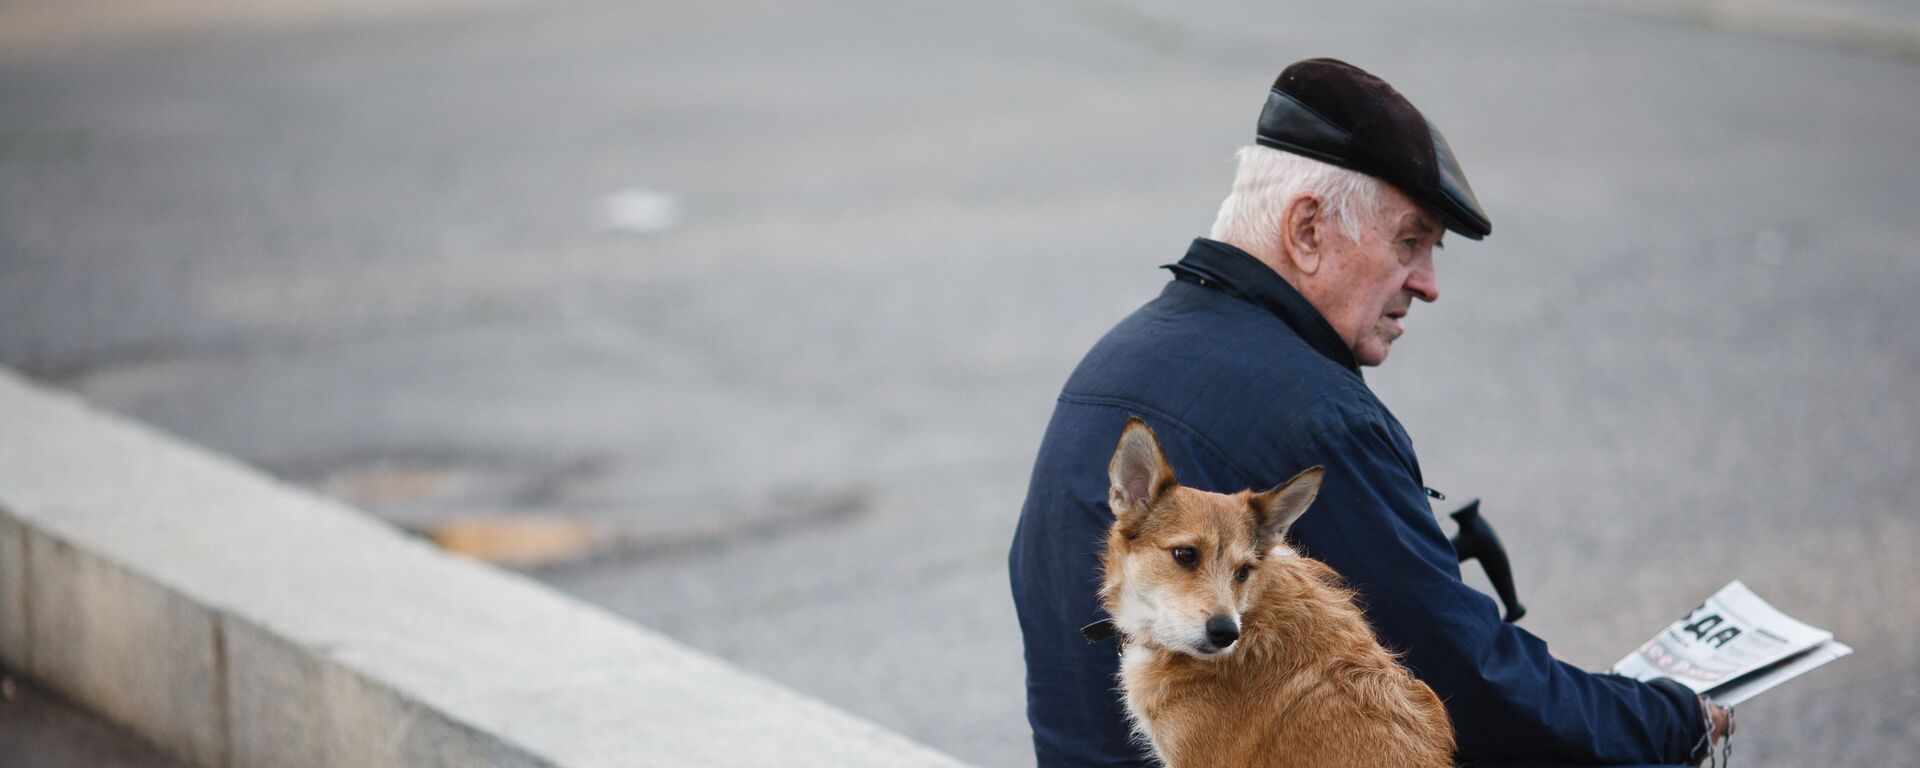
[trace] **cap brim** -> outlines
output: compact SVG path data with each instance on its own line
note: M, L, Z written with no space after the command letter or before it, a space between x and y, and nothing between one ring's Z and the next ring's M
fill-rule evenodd
M1443 219L1450 230L1470 239L1479 240L1491 233L1491 223L1475 196L1445 138L1429 120L1427 125L1433 143L1438 171L1437 188L1427 201Z

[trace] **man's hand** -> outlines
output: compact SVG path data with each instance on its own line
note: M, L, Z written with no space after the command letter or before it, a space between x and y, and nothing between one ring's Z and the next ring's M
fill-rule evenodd
M1701 696L1700 702L1710 724L1710 741L1709 749L1723 741L1734 732L1736 727L1729 710L1716 704L1711 703ZM1703 758L1698 765L1705 765L1708 758Z
M1703 697L1702 702L1708 714L1711 724L1713 741L1718 742L1723 740L1734 732L1735 726L1729 710L1716 704L1708 703Z

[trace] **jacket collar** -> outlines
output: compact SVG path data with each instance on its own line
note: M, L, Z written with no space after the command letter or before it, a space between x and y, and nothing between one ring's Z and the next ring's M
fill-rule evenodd
M1352 351L1319 312L1293 287L1269 267L1241 249L1223 242L1196 237L1183 260L1163 267L1172 271L1177 279L1220 290L1267 310L1278 317L1315 350L1357 374L1361 373Z

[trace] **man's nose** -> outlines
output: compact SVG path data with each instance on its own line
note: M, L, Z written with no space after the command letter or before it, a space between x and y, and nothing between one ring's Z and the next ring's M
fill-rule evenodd
M1406 288L1418 298L1429 303L1437 301L1439 294L1439 288L1437 280L1437 272L1431 257L1421 259L1406 281Z

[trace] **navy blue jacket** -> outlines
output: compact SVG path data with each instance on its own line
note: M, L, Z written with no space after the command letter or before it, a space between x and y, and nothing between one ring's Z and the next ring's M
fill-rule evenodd
M1681 763L1705 732L1698 701L1684 688L1665 679L1652 684L1585 672L1552 658L1542 640L1502 620L1492 600L1461 582L1457 560L1424 495L1421 473L1407 433L1364 383L1350 350L1312 306L1272 270L1232 245L1197 239L1161 295L1121 322L1088 352L1063 389L1039 451L1009 558L1012 587L1025 642L1029 714L1039 766L1139 766L1149 761L1129 733L1116 685L1117 647L1084 641L1077 629L1105 616L1098 603L1098 560L1109 524L1107 466L1127 416L1139 415L1154 429L1182 485L1220 492L1270 488L1313 464L1327 468L1319 498L1289 533L1296 546L1338 571L1356 591L1379 638L1446 702L1463 762L1531 760L1573 764Z

